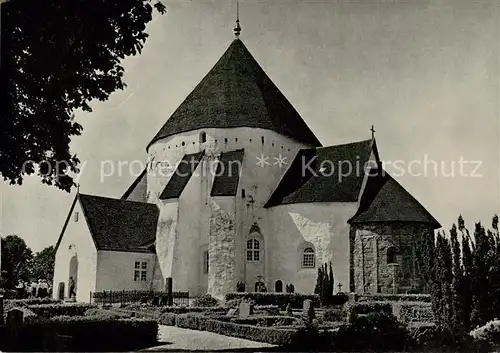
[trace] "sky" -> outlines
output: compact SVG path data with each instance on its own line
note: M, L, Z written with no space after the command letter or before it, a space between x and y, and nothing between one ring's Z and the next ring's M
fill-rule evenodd
M461 213L470 229L477 220L490 225L492 216L499 211L500 194L499 143L499 3L495 1L344 1L240 0L241 39L272 80L289 100L324 146L372 138L370 128L373 124L379 152L387 170L448 230ZM71 150L81 159L80 192L119 198L140 172L137 162L132 170L107 176L106 165L147 160L145 147L173 112L216 62L232 41L237 2L222 0L162 0L167 8L166 16L157 15L148 27L149 38L141 55L124 61L126 90L114 93L107 102L92 103L93 113L76 112L76 118L84 128L82 135L71 140ZM68 193L42 184L37 177L27 177L22 186L12 186L0 181L0 234L18 234L35 252L56 243L76 192Z

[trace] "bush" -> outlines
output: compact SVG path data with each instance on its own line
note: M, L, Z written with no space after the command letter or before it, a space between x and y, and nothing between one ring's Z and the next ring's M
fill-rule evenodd
M57 316L49 319L42 318L36 322L23 325L20 334L21 339L20 345L16 350L38 351L43 350L54 351L60 349L67 351L97 351L140 348L153 345L157 341L158 325L156 321L150 320L100 318L88 316ZM70 336L69 347L57 347L57 336Z
M43 317L66 316L83 316L87 310L95 307L95 305L83 303L78 303L76 304L45 304L29 305L28 308L33 311L37 315Z
M432 304L425 302L393 302L392 305L393 310L393 314L398 318L398 320L406 323L415 322L434 322L434 315L432 309Z
M358 316L373 313L383 312L387 314L392 314L392 304L385 302L355 302L349 301L344 304L342 310L346 318L352 323Z
M273 293L251 292L245 293L227 293L225 296L225 301L236 299L241 299L252 300L257 305L277 305L280 309L285 309L288 303L292 308L296 308L298 309L303 307L303 301L307 299L311 299L315 307L319 307L319 296L316 294L283 293Z
M487 343L493 345L500 345L500 320L496 319L487 323L483 326L479 327L474 330L470 332L470 335L475 341Z
M160 309L161 314L162 313L172 313L176 314L193 313L225 313L227 310L227 308L219 306L207 307L202 307L194 306L192 307L164 307Z
M348 300L349 302L349 296L345 293L336 293L338 294L334 294L331 299L331 305L336 306L340 306L344 305Z
M418 302L422 302L431 303L431 296L428 294L384 294L378 293L376 294L362 295L359 297L359 301L401 301Z
M219 304L218 300L214 298L210 295L208 294L203 294L205 295L198 296L195 298L194 305L196 307L214 307L219 305Z
M176 316L178 315L171 313L164 313L162 314L161 314L159 319L158 322L163 325L171 326L175 326L176 324Z
M345 316L343 311L341 310L343 309L329 309L324 312L322 319L324 321L334 322L343 321L345 320Z
M226 322L219 320L214 320L200 315L192 314L184 314L176 316L176 323L178 327L212 332L224 335L248 339L283 346L289 345L296 332L294 329L276 329L269 327L260 327L248 325L243 325L230 322Z
M372 312L356 319L353 324L340 327L335 336L330 348L337 350L396 350L400 351L406 348L408 341L405 327L398 323L396 319L393 315L382 312Z
M126 313L118 311L103 309L96 308L92 308L87 310L84 314L84 316L102 319L114 319L125 318L129 318L133 315L130 313Z
M61 300L57 300L50 298L31 298L27 299L9 299L4 301L4 305L9 305L9 304L17 306L27 306L41 304L61 304L62 302Z
M293 317L281 316L254 316L256 317L238 318L230 318L230 322L238 324L269 327L272 326L288 326L292 325L298 320Z

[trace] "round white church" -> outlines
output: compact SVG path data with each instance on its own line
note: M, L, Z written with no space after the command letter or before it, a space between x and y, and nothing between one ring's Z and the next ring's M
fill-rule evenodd
M54 297L61 296L57 289L64 287L64 297L69 295L69 283L74 280L77 301L88 301L90 292L117 290L164 290L166 278L173 277L173 291L189 291L191 295L207 293L219 298L244 286L245 291L256 291L256 284L264 283L268 291L283 292L287 284L293 284L296 292L313 293L319 266L331 262L337 291L367 293L420 292L424 290L416 260L416 243L422 237L431 236L439 224L408 192L383 170L374 138L342 145L324 147L297 112L257 63L240 39L235 39L216 64L172 115L147 146L148 166L119 200L83 194L76 196L57 243L54 279Z

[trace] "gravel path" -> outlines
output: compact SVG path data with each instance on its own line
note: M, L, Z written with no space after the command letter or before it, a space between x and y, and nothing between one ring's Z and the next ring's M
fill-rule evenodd
M257 351L260 349L268 350L275 346L265 343L221 335L205 331L190 330L177 327L160 325L159 328L160 340L160 344L154 347L149 348L141 351L204 351L227 350L253 350Z

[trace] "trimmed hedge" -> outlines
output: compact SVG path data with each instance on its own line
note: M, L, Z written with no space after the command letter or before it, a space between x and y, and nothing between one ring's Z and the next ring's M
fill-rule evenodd
M292 308L301 309L303 306L303 301L307 299L312 300L314 307L320 307L320 300L319 295L315 294L286 293L251 292L242 293L234 292L225 294L225 302L235 299L239 299L252 300L257 305L276 305L284 310L289 303Z
M393 313L399 321L406 323L417 322L434 322L434 316L431 303L423 302L392 302Z
M22 337L16 350L39 351L56 351L60 350L69 351L96 351L126 349L131 349L150 346L157 342L158 328L158 323L153 320L125 319L117 319L76 316L60 316L47 319L41 318L35 322L24 324L18 337ZM58 336L67 336L67 344L62 348L58 343Z
M111 319L128 318L132 317L132 313L128 313L120 311L104 309L96 308L92 308L87 310L84 314L84 316L102 319Z
M285 346L289 345L296 333L296 330L292 329L275 329L271 327L262 327L247 325L243 325L230 322L215 320L196 314L182 314L176 316L176 323L178 327L197 330L207 331L229 336L243 338L276 345Z
M44 304L30 305L27 307L37 315L43 317L48 318L56 316L83 316L88 309L94 308L97 306L93 305L84 303L77 303L73 304Z
M431 296L428 294L383 294L379 293L377 294L370 294L362 295L358 298L360 302L371 301L401 301L418 302L422 302L431 303Z
M349 322L353 322L355 320L361 315L366 315L368 314L382 312L386 314L392 314L392 304L389 302L354 302L350 301L345 303L342 309L346 316Z
M30 298L28 299L9 299L4 301L4 305L15 305L16 307L23 306L27 306L41 304L59 304L63 302L61 300L57 300L50 298Z

